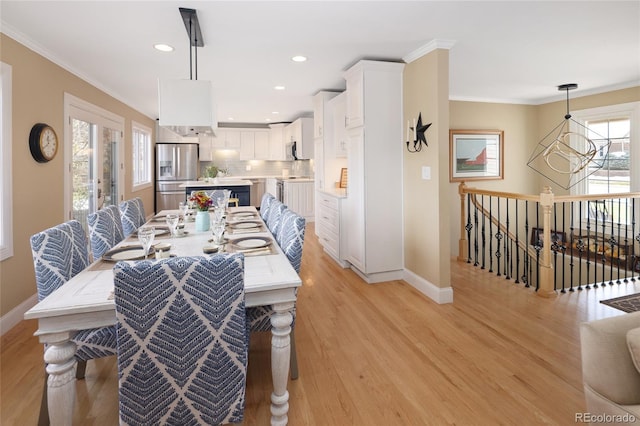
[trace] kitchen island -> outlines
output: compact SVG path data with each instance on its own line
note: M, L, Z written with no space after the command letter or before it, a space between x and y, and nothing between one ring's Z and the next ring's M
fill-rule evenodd
M199 181L189 181L180 185L181 188L185 188L185 193L187 197L194 191L209 191L217 189L229 189L232 193L232 197L238 198L238 206L250 206L250 191L252 184L251 180L225 178L213 182Z

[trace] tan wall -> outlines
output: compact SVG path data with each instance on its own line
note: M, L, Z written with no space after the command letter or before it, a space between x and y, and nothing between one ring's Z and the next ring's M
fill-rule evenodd
M538 140L538 127L537 110L535 106L473 102L450 101L450 128L458 130L468 129L479 130L504 130L504 167L502 180L487 180L466 182L467 186L489 190L526 193L533 194L540 192L537 174L526 166L530 154ZM449 183L448 191L450 196L448 201L451 214L451 254L458 256L458 241L460 237L460 198L458 194L459 183Z
M36 293L34 273L29 241L31 235L64 221L63 202L64 193L63 146L61 146L55 159L48 163L42 164L35 162L31 156L28 145L28 138L31 127L38 122L48 123L57 131L59 139L63 140L63 97L66 92L125 118L125 167L130 166L131 150L131 121L134 120L151 128L155 128L154 120L132 109L5 35L0 33L0 60L12 66L12 124L13 224L14 256L0 263L0 316L3 316ZM147 214L153 212L153 188L131 193L131 174L125 171L125 199L137 196L142 197Z
M404 232L405 268L441 288L450 287L449 225L448 176L447 160L448 156L448 134L449 118L448 93L449 51L440 49L432 52L406 66L403 74L404 130L407 120L417 120L418 114L422 114L423 124L433 123L425 133L429 146L418 153L410 153L404 148L403 162L404 220L405 228ZM431 180L422 179L421 174L423 165L431 168Z

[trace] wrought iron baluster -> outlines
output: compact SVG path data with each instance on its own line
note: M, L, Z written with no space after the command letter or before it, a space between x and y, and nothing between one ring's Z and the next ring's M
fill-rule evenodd
M485 224L486 216L484 206L484 195L482 195L481 202L481 206L483 214L482 215L482 230L481 234L482 240L482 249L481 254L482 258L481 269L485 270L486 260L486 228Z
M478 224L479 222L478 213L477 198L475 198L474 209L474 266L478 266L478 252L479 248L478 239Z
M516 218L515 231L515 248L516 246L515 252L516 258L515 263L516 261L515 268L515 283L518 285L520 277L520 255L519 232L519 216L518 212L519 200L515 199L515 214Z
M509 198L505 198L506 210L506 228L504 234L505 238L504 239L504 269L505 279L510 279L509 262L510 261L509 246L508 246L510 238L509 237L509 228L510 224L509 213Z
M578 281L578 290L582 290L582 262L583 256L585 249L585 244L583 239L582 228L582 213L583 215L582 206L582 201L579 201L579 212L578 227L579 233L578 240L576 248L577 248L579 253L578 272L579 276Z
M587 222L586 226L587 238L587 248L586 253L587 257L586 266L587 264L586 271L586 279L587 283L585 286L586 289L590 289L590 269L591 261L590 263L591 255L590 257L591 248L590 231L591 227L590 222L590 210L589 206L591 201L587 200L587 216L586 220ZM595 261L595 256L594 259Z
M495 235L496 241L496 245L497 247L495 255L496 255L497 276L501 276L501 269L500 271L501 263L501 246L503 237L500 226L501 222L500 203L501 200L499 196L497 199L497 230Z
M573 288L574 276L574 255L573 251L574 245L573 241L574 237L574 209L575 207L574 202L570 202L570 235L569 239L570 259L570 286L569 291L572 292L576 290Z
M523 271L522 280L525 284L525 287L530 287L529 280L529 275L530 267L529 267L531 259L530 258L529 250L525 250L524 253L525 257L524 262L524 266ZM528 200L525 200L525 241L528 241L529 231L529 217Z
M471 204L472 196L469 192L467 195L467 222L465 228L467 235L467 246L468 244L467 253L468 251L467 259L467 263L471 263L471 231L472 227L471 218Z
M492 249L493 243L492 245L493 241L492 218L493 218L492 211L492 196L489 196L489 251L489 272L493 272L493 247Z

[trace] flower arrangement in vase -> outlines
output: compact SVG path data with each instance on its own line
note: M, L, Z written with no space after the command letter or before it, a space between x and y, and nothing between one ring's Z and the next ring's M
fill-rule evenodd
M209 208L212 204L211 198L203 191L198 191L193 194L188 200L193 202L198 211L197 212L195 220L195 225L196 231L208 231L210 227L210 217L208 212Z
M212 206L212 199L203 191L198 191L193 193L189 199L190 202L191 200L199 211L208 211L210 206Z

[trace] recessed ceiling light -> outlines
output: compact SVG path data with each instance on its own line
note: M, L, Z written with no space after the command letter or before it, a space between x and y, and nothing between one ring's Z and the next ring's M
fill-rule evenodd
M228 120L233 121L234 119L234 117L228 117Z
M298 55L291 58L291 60L295 62L305 62L307 59L307 57L300 55Z
M154 48L157 50L164 52L170 52L174 50L175 49L171 46L166 44L158 43L159 44L154 44Z
M275 114L273 115L278 114L280 113L277 111L273 111L272 114Z
M279 85L278 85L273 88L276 90L285 90L285 86Z
M269 122L272 120L269 118L265 118L265 121Z

